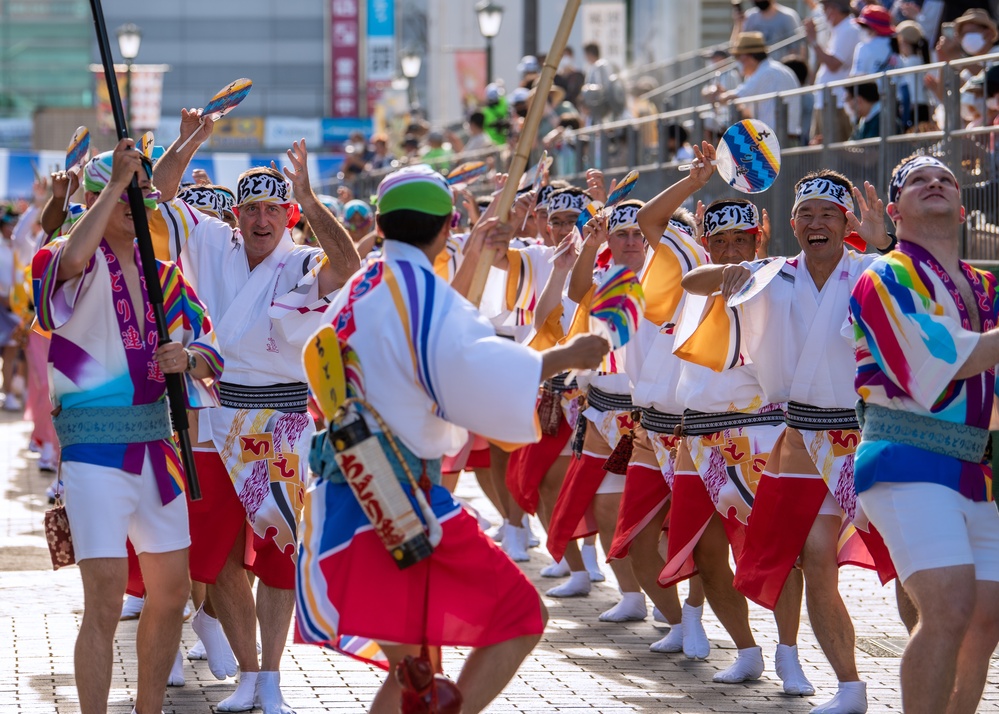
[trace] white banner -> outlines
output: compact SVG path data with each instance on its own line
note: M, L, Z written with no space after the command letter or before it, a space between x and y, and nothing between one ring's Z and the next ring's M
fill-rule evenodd
M580 10L582 14L582 39L584 45L593 42L599 45L602 58L606 59L619 71L627 67L626 40L626 9L623 0L609 0L605 1L584 3Z

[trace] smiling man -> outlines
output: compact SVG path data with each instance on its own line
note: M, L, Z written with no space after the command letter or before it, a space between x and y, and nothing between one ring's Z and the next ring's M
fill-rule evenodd
M305 142L295 142L288 155L292 168L255 167L239 176L234 207L238 230L197 211L180 200L168 204L171 225L179 227L170 245L213 315L225 369L218 387L221 406L206 409L199 419L195 458L203 490L203 500L190 503L192 580L208 583L208 598L191 623L205 646L210 670L218 680L241 673L237 690L218 704L219 711L247 711L257 706L267 714L291 713L281 694L279 668L294 608L294 558L299 518L303 504L309 440L315 428L307 410L307 388L300 356L306 340L315 329L334 292L361 263L348 232L314 194L309 181ZM295 245L289 231L299 219L299 204L315 233L320 247ZM260 579L255 600L244 570L250 570ZM259 622L262 652L257 660L256 627Z
M84 610L74 660L80 710L86 714L106 713L113 668L114 639L128 572L126 541L130 539L144 573L147 594L135 641L139 676L134 714L150 714L161 711L165 685L179 644L184 607L188 596L188 513L183 493L183 476L165 396L165 373L185 374L192 405L221 373L222 365L207 314L175 264L157 261L158 276L168 287L163 298L171 342L160 345L135 239L136 232L126 192L133 176L137 176L148 218L155 210L159 193L151 182L152 169L130 139L122 139L114 150L93 157L83 170L87 209L68 238L51 241L36 254L31 267L39 327L52 333L50 353L55 426L62 448L61 475L74 548L84 587Z
M861 255L845 248L844 239L853 231L880 250L891 244L884 227L883 206L868 183L865 197L842 175L829 169L806 175L797 183L790 224L801 249L759 292L738 307L746 356L762 368L757 374L767 402L787 404L786 429L774 445L757 489L734 586L752 600L773 610L796 561L804 572L807 609L813 630L840 683L834 699L812 710L819 714L862 714L867 711L866 688L856 669L853 627L838 590L838 565L848 563L877 568L883 580L895 576L882 541L857 506L853 482L853 458L859 436L854 406L852 345L839 334L849 309L850 290L876 255ZM739 290L767 261L724 266L720 289L726 298ZM858 530L840 549L839 535L847 517ZM863 221L854 216L855 199Z
M908 713L974 711L981 697L991 655L999 641L999 517L992 501L990 464L986 454L999 351L996 277L958 260L965 213L957 180L948 167L933 157L919 156L904 160L893 172L888 211L898 230L898 248L868 268L855 286L851 305L856 343L856 389L861 398L863 436L857 453L856 482L861 504L883 535L905 588L917 605L920 617L901 661L902 704Z

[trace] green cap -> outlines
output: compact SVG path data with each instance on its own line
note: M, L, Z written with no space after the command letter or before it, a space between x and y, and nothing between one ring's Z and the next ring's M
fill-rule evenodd
M453 211L453 199L451 191L444 176L427 165L419 164L395 171L384 178L378 187L377 208L379 213L384 214L397 210L411 210L436 216L450 215Z

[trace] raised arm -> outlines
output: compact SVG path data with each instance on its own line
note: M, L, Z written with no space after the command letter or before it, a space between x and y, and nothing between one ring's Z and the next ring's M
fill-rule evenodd
M577 303L581 302L593 285L593 271L598 249L607 239L607 217L599 213L584 226L586 238L574 263L570 274L569 281L568 298ZM568 236L570 240L572 234Z
M60 256L57 280L62 281L68 280L82 274L88 263L98 250L112 212L121 195L127 190L132 178L142 168L142 155L134 149L134 141L130 139L122 139L114 149L111 176L105 188L76 224Z
M209 117L203 117L201 109L181 109L180 135L167 149L156 163L153 170L153 181L161 195L160 202L166 202L176 197L184 174L191 160L202 143L211 136L215 122ZM194 135L183 149L179 149L180 145L193 134Z
M706 296L720 290L722 294L726 299L739 290L749 278L751 274L750 269L738 264L719 265L715 264L706 264L692 270L685 275L680 282L683 289L692 294Z
M343 227L330 210L319 201L311 186L308 171L306 142L302 139L286 152L293 168L285 168L284 172L293 186L295 199L300 205L328 259L327 264L320 270L319 281L320 294L325 295L341 287L360 267L360 257L348 231Z
M39 222L46 235L50 236L60 229L66 218L67 213L64 208L67 194L71 196L80 186L80 169L76 167L68 171L57 171L51 174L52 186L52 192L43 208Z
M562 303L562 297L568 277L576 259L576 254L572 244L572 237L570 233L556 249L556 253L563 251L555 260L554 265L547 282L540 295L535 310L535 326L543 325L551 315Z
M688 175L663 191L645 204L639 211L637 216L638 224L650 247L654 250L659 243L675 211L680 208L687 199L706 185L714 171L715 148L707 142L702 142L701 147L693 146L695 161Z

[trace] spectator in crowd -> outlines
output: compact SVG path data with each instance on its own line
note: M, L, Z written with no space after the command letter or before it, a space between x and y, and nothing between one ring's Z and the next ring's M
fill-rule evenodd
M374 213L369 205L365 202L357 199L353 199L345 204L343 211L343 223L356 246L374 227Z
M949 61L966 57L971 57L984 55L999 51L996 45L999 34L995 20L986 9L975 8L968 10L954 21L955 35L953 39L941 37L936 47L938 58L944 61Z
M680 162L693 161L695 157L693 150L689 142L689 136L687 131L680 123L674 123L666 127L666 138L668 155L673 162Z
M650 76L642 76L637 79L631 90L631 105L629 111L632 117L636 119L650 119L658 114L659 110L652 100L646 96L657 88L656 80ZM642 163L652 160L657 156L658 148L658 127L656 122L651 120L642 123L638 128L640 152L640 159Z
M716 96L716 101L729 104L733 99L800 88L799 81L791 70L768 56L767 46L761 32L745 32L740 34L730 50L740 66L744 81L735 89ZM776 118L776 98L764 101L738 105L744 118L756 118L778 130ZM785 100L787 111L787 136L793 146L801 139L801 119L800 96Z
M549 91L545 108L538 131L538 138L543 137L560 125L560 117L565 114L576 113L575 107L565 100L565 90L553 84ZM529 107L536 97L536 88L532 88L529 92L527 103Z
M484 129L493 144L502 145L506 143L506 138L509 131L509 105L501 85L491 82L485 89L485 104L481 109L485 120Z
M531 87L539 76L541 71L541 65L537 57L532 55L525 55L520 61L517 66L518 73L520 74L520 86L525 87Z
M470 114L466 123L466 129L469 136L463 147L463 151L468 152L482 150L494 145L494 143L485 131L485 114L480 110L476 110Z
M901 76L898 83L898 99L901 120L906 130L922 122L930 121L931 111L927 90L923 81L924 75L914 73ZM930 63L929 44L922 26L911 20L904 20L896 26L896 42L899 68L910 68Z
M421 157L423 162L428 164L436 170L446 174L450 166L453 155L450 144L445 144L444 133L435 130L428 133L428 147Z
M895 28L892 24L890 13L884 8L876 5L866 5L855 22L861 27L861 40L855 51L850 76L859 76L883 72L897 66L897 56L893 50L892 39L895 34Z
M813 121L815 94L804 94L800 96L801 120L801 130L800 141L801 145L808 145L811 135L810 131ZM806 60L796 55L787 55L781 60L782 64L793 72L801 87L808 84L809 67Z
M422 160L420 154L420 141L414 134L406 134L403 140L402 147L404 153L403 158L403 162L409 164L420 163Z
M584 46L584 54L589 67L585 77L582 93L583 104L589 114L590 124L597 124L617 118L609 95L611 91L611 79L614 71L608 60L602 58L599 44L590 42Z
M562 85L566 92L566 100L575 106L579 104L578 103L580 92L585 82L585 76L579 69L576 63L572 47L567 46L563 52L563 56L558 66L557 77L562 80Z
M818 67L815 76L815 84L824 84L848 77L856 49L860 41L860 27L851 21L849 0L823 0L821 6L829 32L827 41L823 43L818 42L816 22L811 18L805 21L804 28L808 44L813 49ZM817 92L814 96L814 120L811 134L820 139L824 138L832 142L846 141L852 130L850 119L845 110L845 91L841 88L836 88L831 92L836 104L831 112L833 121L830 127L823 126L824 119L828 114L823 111L825 92Z
M734 15L734 25L731 40L733 44L743 32L761 32L767 46L772 46L794 36L802 27L801 18L795 10L773 0L755 0L752 7L743 14L740 3L733 3ZM777 59L794 51L793 45L779 49L773 53L773 58Z
M348 141L344 146L344 161L341 169L345 179L349 181L355 179L365 172L368 163L373 156L373 152L369 151L363 132L355 131L348 136Z
M530 96L530 90L525 87L517 87L511 94L510 98L513 114L522 119L527 116L528 106L528 100Z
M391 168L397 163L395 158L389 150L388 146L389 136L381 131L371 136L372 153L371 158L368 164L368 170L378 170Z
M722 49L715 49L709 57L710 66L716 69L711 83L702 88L702 95L709 99L734 89L740 84L741 79L736 69L728 68L729 61L731 57L727 51ZM710 112L705 115L705 140L713 144L719 135L727 129L729 121L729 110L726 108L720 109L714 106Z
M874 138L881 136L881 110L880 95L877 84L870 82L847 87L847 98L856 119L853 132L849 138L855 141Z
M992 14L992 3L988 0L947 0L942 3L944 7L940 19L941 23L946 22L955 22L963 16L976 9L982 10L987 14Z

